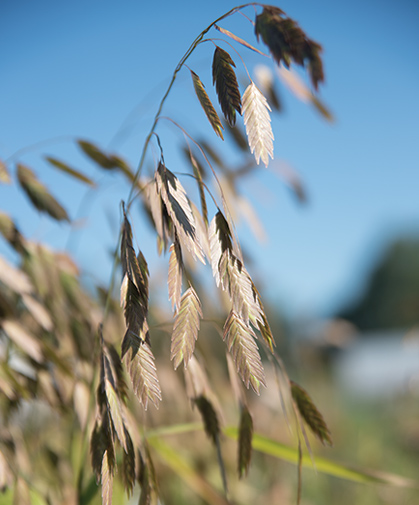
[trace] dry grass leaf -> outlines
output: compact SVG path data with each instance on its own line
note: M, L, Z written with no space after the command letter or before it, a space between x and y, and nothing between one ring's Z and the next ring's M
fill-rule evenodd
M259 53L260 55L267 56L266 54L254 47L246 41L237 36L228 30L221 27L217 25L214 25L216 29L225 35L231 38L237 42L250 49L255 52Z
M27 274L20 270L16 268L5 260L4 258L0 256L0 281L3 283L13 291L21 295L28 294L33 291L33 287L30 279Z
M193 354L200 324L200 320L203 316L200 300L191 286L182 296L179 307L177 311L171 341L171 360L174 360L174 368L177 369L183 359L185 369L186 368Z
M26 329L18 321L12 320L2 320L1 326L10 339L28 356L38 363L43 363L44 359L43 356L42 347L39 341L35 337L28 333Z
M30 488L28 484L24 478L18 475L15 481L14 496L14 500L13 505L32 505L32 501L30 495Z
M191 70L191 74L195 91L201 105L208 119L216 134L223 140L224 140L222 132L223 128L222 124L211 102L199 77L196 73Z
M52 331L54 326L53 322L49 313L46 309L44 305L28 294L24 293L22 296L22 299L26 307L31 314L34 318L44 329L48 331Z
M46 187L38 180L32 170L21 164L17 164L17 177L22 188L32 203L39 211L47 213L53 218L59 221L63 220L70 221L69 217L66 211L48 191Z
M12 486L14 481L14 477L12 469L9 465L8 460L0 449L0 489L4 491Z
M90 391L88 387L85 383L81 381L77 381L74 387L73 400L73 405L79 421L81 429L84 430L86 426L88 418L88 407L90 399Z
M236 111L241 115L241 102L240 93L235 73L233 69L235 66L234 62L228 52L217 46L214 53L212 66L213 84L215 84L218 97L221 108L226 119L231 127L235 126L236 118Z
M254 69L255 80L259 88L267 98L270 105L279 112L282 108L280 99L276 89L275 90L275 85L274 74L269 66L262 64L258 64Z
M255 341L256 337L252 329L244 323L236 313L232 309L224 325L224 339L236 365L236 370L248 389L250 384L252 388L258 395L259 393L261 384L266 387L265 376L259 352Z
M324 103L317 97L313 94L293 69L287 69L281 65L277 70L279 77L295 96L300 100L305 103L311 104L326 120L333 122L334 119L332 114Z
M254 153L257 164L259 164L261 158L266 167L269 162L269 155L273 160L273 142L274 138L271 126L271 121L269 113L270 109L266 99L252 81L245 91L242 98L242 110L251 153Z
M194 355L192 355L189 362L188 367L184 370L186 391L188 398L192 400L202 395L208 396L211 390L209 383L208 378L204 370Z

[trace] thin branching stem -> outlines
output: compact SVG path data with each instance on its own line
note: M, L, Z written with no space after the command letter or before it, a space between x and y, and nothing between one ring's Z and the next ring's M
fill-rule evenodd
M160 103L152 125L150 131L145 140L137 170L132 183L127 201L127 208L129 209L133 200L134 189L137 181L141 173L144 163L147 149L151 138L157 125L159 118L165 102L175 82L177 75L185 63L199 44L201 43L206 33L217 23L248 6L259 6L263 5L257 2L252 2L235 7L211 23L206 29L201 32L191 45L179 62L175 69L168 87Z
M144 164L147 150L151 139L155 131L158 122L161 117L160 115L166 100L174 84L178 74L188 59L197 47L202 41L206 33L219 22L233 14L249 6L263 6L263 4L256 2L251 2L233 8L218 18L205 28L196 38L192 43L177 65L175 69L168 87L160 102L151 127L149 132L145 140L136 172L130 188L126 206L128 212L135 197L134 192ZM105 303L103 321L106 319L110 304L111 296L115 282L115 275L118 264L118 252L121 235L120 231L117 245L114 254L114 260L111 275L110 286ZM204 153L204 157L207 159ZM214 171L211 166L213 173ZM199 149L203 152L201 148Z
M43 147L59 143L66 142L75 140L73 136L65 135L61 135L56 137L43 140L19 149L3 161L7 165L13 163L15 160L24 155L37 150Z

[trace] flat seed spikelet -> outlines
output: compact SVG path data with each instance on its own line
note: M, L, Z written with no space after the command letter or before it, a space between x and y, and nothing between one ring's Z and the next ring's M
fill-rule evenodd
M291 381L291 394L302 417L317 438L324 444L333 445L330 431L322 415L308 394L303 388L293 381Z
M255 341L256 337L251 327L245 324L236 313L232 310L225 323L224 328L224 334L223 338L227 345L228 349L231 353L236 366L236 370L248 389L250 384L252 388L259 395L260 385L266 387L265 376L260 355Z
M191 70L191 74L195 91L201 105L208 119L216 134L224 141L222 130L224 129L216 111L215 110L209 97L205 90L204 86L199 77L196 73Z
M220 105L226 119L232 128L235 124L236 120L236 111L241 115L241 98L235 73L233 69L235 66L234 62L228 53L224 50L217 46L214 53L212 68L213 82L215 85Z
M252 452L253 424L253 419L246 405L243 405L241 411L238 444L238 472L240 478L247 473L250 465Z
M324 81L323 65L320 55L322 48L319 44L308 38L295 21L290 18L284 16L284 12L275 7L269 6L265 6L261 14L256 17L255 32L257 38L262 37L263 41L269 48L274 60L279 64L283 62L288 68L292 61L301 66L308 64L308 69L313 86L317 91L319 83Z
M244 91L242 99L242 110L251 153L254 153L257 164L259 164L261 158L266 167L269 162L269 155L273 160L273 142L274 138L271 126L271 121L269 113L271 110L266 99L253 82Z
M202 417L204 424L204 428L207 435L213 442L215 444L217 443L217 439L220 433L220 426L217 414L211 402L203 395L201 395L193 400L193 402L197 407Z
M186 247L191 253L194 259L198 259L205 265L204 253L196 229L196 224L191 205L185 190L176 176L160 161L158 168L155 173L155 181L161 198L168 215L172 221L178 238L182 246Z
M186 368L193 354L200 324L200 320L203 316L200 300L191 286L182 296L176 315L171 341L171 360L174 360L174 368L177 369L183 359L185 368Z
M46 187L39 181L32 170L21 164L17 164L17 176L20 184L34 206L41 212L45 212L55 219L59 221L65 220L70 221L69 217L66 211L48 191Z

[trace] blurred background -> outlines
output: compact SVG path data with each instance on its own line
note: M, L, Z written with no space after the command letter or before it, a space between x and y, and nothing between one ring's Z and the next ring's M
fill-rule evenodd
M261 73L261 63L270 67L281 109L272 111L275 158L266 169L262 164L238 180L236 189L240 193L234 217L248 268L264 299L279 349L291 376L308 389L330 425L335 448L313 451L347 463L416 478L419 453L419 211L418 199L419 179L419 69L417 65L419 5L415 0L373 0L342 3L326 0L284 1L276 5L294 18L308 35L322 45L326 80L319 93L323 113L309 101L300 99L264 57L235 44L255 82ZM73 140L86 138L109 152L117 152L135 169L159 102L168 85L174 68L195 37L212 21L236 5L230 1L195 2L87 1L75 0L71 2L8 0L1 2L0 158L11 172L12 184L0 184L0 209L12 217L25 237L68 252L79 266L85 289L108 285L120 223L120 201L128 197L129 185L125 180L90 163ZM208 149L221 157L220 171L223 176L242 159L226 133L226 146L221 147L196 99L188 69L182 69L163 111L197 140L205 139ZM303 503L416 503L414 491L346 483L305 470ZM61 224L33 211L15 180L15 161L29 165L68 211L72 222ZM168 311L164 259L158 257L154 234L138 208L132 211L137 243L147 259L155 289L151 303ZM178 175L189 171L182 153L183 136L171 123L162 121L158 130L168 168ZM295 468L279 463L274 469L281 476L277 487L258 490L262 498L291 504L295 487ZM211 62L214 44L206 41L187 62L200 77L214 104L218 103L212 88ZM54 169L44 158L53 155L79 170L98 183L95 192ZM219 24L256 46L253 27L246 17L237 14ZM214 41L230 52L236 64L241 91L250 83L240 58L225 43ZM0 236L0 255L12 263L17 262L17 253ZM150 150L147 169L151 174L160 153L154 144ZM244 12L253 20L255 11L250 7ZM215 39L222 35L214 30L207 37ZM303 72L297 74L309 85Z

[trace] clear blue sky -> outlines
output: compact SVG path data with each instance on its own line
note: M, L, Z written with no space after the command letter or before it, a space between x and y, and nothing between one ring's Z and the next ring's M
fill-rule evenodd
M281 87L285 113L274 120L275 157L292 165L300 173L309 194L309 204L299 207L279 178L261 166L259 174L243 190L254 189L261 198L253 200L270 240L265 244L257 244L246 227L238 227L242 243L249 248L256 264L250 266L270 299L296 314L329 311L355 292L379 247L402 230L419 230L419 68L416 61L419 48L419 3L414 0L355 0L347 3L334 0L286 0L276 4L297 20L309 36L323 45L327 81L320 94L337 118L331 125ZM0 158L6 159L19 149L54 137L68 137L26 153L18 160L29 165L62 201L72 218L85 217L89 219L68 243L69 226L56 224L47 217L28 218L29 203L11 187L0 185L0 208L12 214L27 237L46 241L56 248L70 247L83 269L106 284L110 271L109 253L117 238L120 199L127 197L127 187L112 175L104 178L104 174L80 155L70 137L90 139L105 148L110 145L135 166L158 103L180 58L202 28L237 4L226 0L167 2L88 0L4 0L0 6L2 25L0 33ZM205 131L215 146L218 142L195 100L186 68L181 75L163 113L177 120L198 138ZM55 155L101 182L100 194L79 206L86 189L50 168L42 159L43 154ZM178 133L163 125L161 131L167 165L173 172L185 172L174 149L182 142ZM213 44L204 44L190 60L190 65L210 89ZM238 14L221 25L255 44L252 25ZM138 242L152 265L156 250L145 225L136 222ZM130 135L109 144L129 113L135 109ZM251 68L262 61L246 49L236 46ZM4 242L0 242L0 254L13 257ZM246 75L237 57L238 75ZM253 18L252 8L244 11Z

